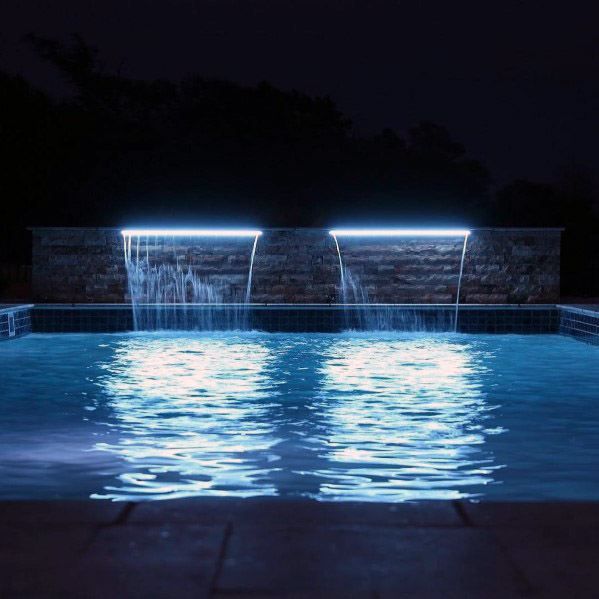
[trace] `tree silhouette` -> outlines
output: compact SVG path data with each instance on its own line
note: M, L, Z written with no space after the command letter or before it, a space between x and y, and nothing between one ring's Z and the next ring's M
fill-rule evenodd
M26 225L97 225L230 222L269 226L319 226L355 223L421 222L463 225L547 225L594 229L589 192L579 174L571 173L555 186L518 181L500 190L494 199L490 191L490 174L440 125L426 121L418 122L403 135L389 128L370 136L357 135L349 120L330 98L277 89L266 81L253 87L195 76L179 81L131 79L104 67L97 51L76 35L67 43L31 35L25 40L62 75L72 89L72 96L55 102L20 78L0 73L0 149L3 167L0 176L3 196L12 199L9 217L3 222L5 243L12 238L9 251L22 256L23 248L13 238Z
M344 216L359 217L394 214L398 218L418 211L459 220L473 220L488 200L489 175L480 164L465 157L465 151L441 126L423 121L408 132L406 140L390 129L371 137L356 136L350 122L330 98L280 90L265 82L253 87L193 76L181 82L133 80L104 70L95 51L77 36L68 44L31 35L27 39L44 59L56 67L73 88L73 98L58 107L70 146L74 149L75 181L67 173L61 199L75 207L68 212L80 214L76 207L83 195L86 199L86 217L97 219L139 218L150 213L163 217L176 207L179 213L218 218L242 214L253 220L274 225L311 225Z

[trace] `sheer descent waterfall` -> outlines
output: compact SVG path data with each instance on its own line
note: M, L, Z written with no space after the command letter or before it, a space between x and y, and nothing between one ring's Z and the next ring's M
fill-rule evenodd
M329 231L335 243L338 256L340 272L340 296L343 307L346 327L351 329L389 331L393 330L410 331L452 331L457 332L461 286L468 238L471 231L463 230L349 230ZM381 304L371 303L368 296L368 290L343 262L338 236L343 235L354 237L420 237L448 237L463 236L463 242L458 277L455 306L453 314L447 310L431 308L427 310L406 305Z
M460 268L459 273L455 307L454 326L454 332L457 332L458 327L459 311L459 307L461 287L462 282L463 270L465 258L469 233L464 235L464 239L461 257L460 264Z
M249 327L249 306L251 298L252 269L260 231L231 230L179 231L127 230L122 232L124 243L124 255L135 330L181 329L186 330L224 330L245 329ZM227 274L204 263L215 258L207 250L205 256L192 250L199 237L206 238L235 237L249 237L253 239L247 275L235 272Z

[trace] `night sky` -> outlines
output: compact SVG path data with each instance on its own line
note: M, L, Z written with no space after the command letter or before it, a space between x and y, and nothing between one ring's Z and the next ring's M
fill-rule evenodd
M497 184L519 177L551 181L562 164L579 163L599 172L599 152L595 149L599 133L599 29L593 2L501 1L452 2L442 1L400 2L265 1L121 0L58 0L20 0L0 9L0 68L17 73L58 95L66 91L51 67L39 61L29 47L19 41L28 32L63 40L76 31L99 49L106 66L131 77L179 79L193 73L252 85L264 79L287 90L293 88L312 94L330 95L353 120L357 132L368 133L390 126L401 131L422 118L447 126L454 138L464 143L472 156L489 166Z

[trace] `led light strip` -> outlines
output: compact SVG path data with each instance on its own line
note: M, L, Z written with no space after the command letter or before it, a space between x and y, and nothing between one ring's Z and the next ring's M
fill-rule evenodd
M256 237L262 235L262 231L258 230L238 229L125 229L120 232L124 237L137 236L164 236L187 237L195 236L202 237Z
M470 230L452 229L335 229L328 232L335 237L463 237L470 235Z

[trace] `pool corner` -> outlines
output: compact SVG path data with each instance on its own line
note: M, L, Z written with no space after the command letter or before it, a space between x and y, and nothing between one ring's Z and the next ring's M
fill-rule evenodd
M0 304L0 341L21 337L32 332L32 321L31 312L34 304Z

